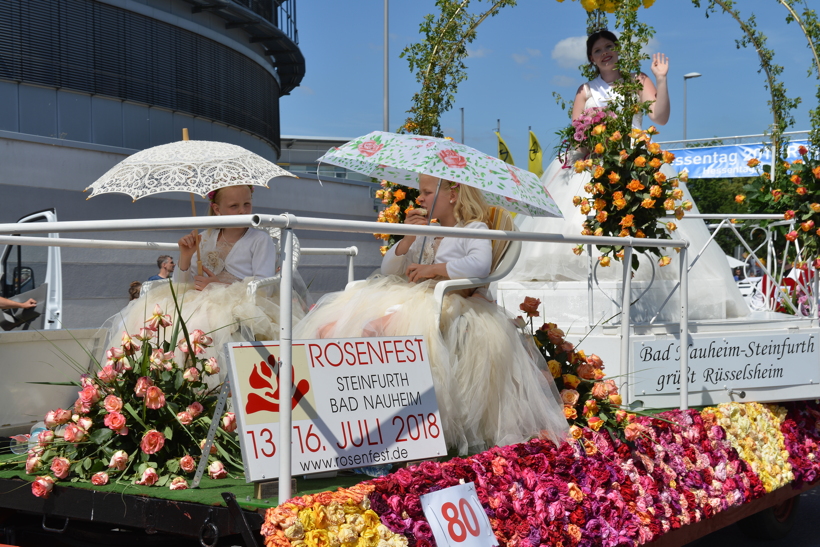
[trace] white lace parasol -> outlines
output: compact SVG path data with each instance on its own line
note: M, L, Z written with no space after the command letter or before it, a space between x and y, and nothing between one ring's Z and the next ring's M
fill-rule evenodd
M279 176L296 176L261 157L239 146L220 142L184 140L146 149L130 156L112 168L84 191L92 190L89 198L104 193L126 193L135 200L158 193L176 191L194 193L204 197L209 192L226 186L243 185L254 185L266 187L270 179Z

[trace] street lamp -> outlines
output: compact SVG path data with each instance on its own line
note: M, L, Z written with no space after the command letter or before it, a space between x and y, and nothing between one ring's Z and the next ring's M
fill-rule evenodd
M701 77L701 73L691 72L683 76L684 80L683 107L683 140L685 141L687 137L687 97L686 89L687 87L687 80L693 78Z

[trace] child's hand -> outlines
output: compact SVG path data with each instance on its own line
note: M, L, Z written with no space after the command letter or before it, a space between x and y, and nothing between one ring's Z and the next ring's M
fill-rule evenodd
M427 209L414 209L407 212L404 224L421 225L428 225Z
M409 265L406 271L406 275L409 281L414 282L419 282L441 276L440 275L439 268L440 264L428 265L414 264Z
M178 242L178 246L180 250L181 255L189 257L193 255L196 250L198 244L201 240L201 236L195 232L182 237Z
M218 282L216 276L207 268L203 266L203 273L206 274L202 276L196 275L194 277L194 285L196 290L202 290L206 287L213 282Z

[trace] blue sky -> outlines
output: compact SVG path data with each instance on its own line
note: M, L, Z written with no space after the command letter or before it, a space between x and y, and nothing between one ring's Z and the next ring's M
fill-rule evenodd
M465 108L465 144L496 154L495 121L501 118L501 131L518 165L526 166L527 129L530 125L547 153L555 144L554 133L569 120L556 105L551 92L557 91L570 100L583 79L576 67L584 56L583 43L586 14L577 1L519 0L519 6L504 9L481 25L467 60L468 79L459 86L454 109L441 118L445 134L460 140L460 107ZM301 86L280 101L282 135L353 137L383 128L383 0L299 2L298 20L299 42L306 59L306 74ZM641 10L640 17L657 31L649 49L666 53L670 59L671 120L661 130L660 141L683 138L683 74L701 72L702 77L688 81L688 138L701 138L762 133L772 121L764 75L758 73L759 63L754 49L737 49L734 41L742 36L738 25L728 14L716 13L706 19L704 10L685 0L657 0L653 7ZM797 24L785 24L786 10L773 0L745 0L739 3L745 17L755 12L759 28L768 38L768 47L775 51L775 62L784 66L782 77L790 96L802 96L803 102L795 112L795 130L809 129L808 110L816 107L816 76L806 77L812 55ZM419 87L400 53L404 47L419 40L418 28L425 14L435 12L434 0L391 0L389 17L390 99L390 126L393 131L404 121L413 94ZM491 3L473 0L469 9L474 12L484 11Z

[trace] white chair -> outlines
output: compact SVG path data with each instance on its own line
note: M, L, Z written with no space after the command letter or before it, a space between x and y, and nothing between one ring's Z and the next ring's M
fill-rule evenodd
M276 274L271 277L251 281L248 285L247 289L247 293L251 298L255 298L258 289L272 285L278 282L281 278L282 253L281 250L281 229L277 227L269 227L265 228L258 228L269 233L276 243L277 257ZM301 249L299 241L295 234L293 234L293 262L292 266L294 270L298 267L301 254Z

